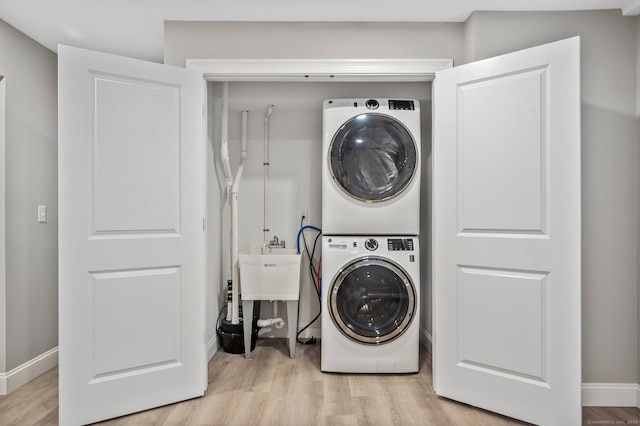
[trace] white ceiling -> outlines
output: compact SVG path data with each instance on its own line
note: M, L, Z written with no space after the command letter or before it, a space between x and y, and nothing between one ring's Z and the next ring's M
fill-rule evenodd
M0 0L0 18L55 52L59 43L161 62L163 57L163 21L314 21L373 22L378 21L401 22L464 22L473 10L498 11L516 11L621 9L625 15L637 15L640 10L640 0L268 0L38 0Z

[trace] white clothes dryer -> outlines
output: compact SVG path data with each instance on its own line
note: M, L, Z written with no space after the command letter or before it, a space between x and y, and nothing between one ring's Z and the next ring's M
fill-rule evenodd
M419 235L420 209L420 109L418 100L372 99L330 99L323 102L322 220L323 235Z
M322 291L321 370L325 372L366 373L410 373L419 371L419 249L417 237L395 236L355 236L345 237L323 236L322 258L323 278Z

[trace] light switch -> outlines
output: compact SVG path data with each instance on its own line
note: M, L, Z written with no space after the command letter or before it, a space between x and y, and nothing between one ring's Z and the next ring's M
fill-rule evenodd
M47 221L47 209L45 205L38 205L38 223L46 223Z

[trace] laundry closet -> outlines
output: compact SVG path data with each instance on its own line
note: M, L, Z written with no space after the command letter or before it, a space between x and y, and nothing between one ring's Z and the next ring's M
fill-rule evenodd
M264 150L265 115L269 106L274 105L269 120L269 151L268 216L269 240L276 236L290 248L296 248L296 235L303 224L321 227L322 103L327 99L368 98L417 99L419 103L421 122L421 163L422 219L420 238L423 256L420 284L422 290L420 323L422 328L430 329L430 291L428 269L430 225L430 206L431 102L431 82L229 82L229 154L234 171L240 161L241 131L241 111L249 110L247 155L238 198L239 247L240 251L263 242ZM224 207L216 204L225 190L220 158L223 82L208 82L208 99L209 165L213 165L208 171L209 222L215 221ZM309 270L307 257L303 256L299 310L299 328L306 326L318 315L320 307ZM208 277L208 291L218 295L217 303L222 309L224 276L215 275ZM282 316L286 309L282 302L263 301L261 317ZM226 255L225 240L209 232L208 242L210 256ZM286 329L270 328L261 331L260 338L286 337ZM320 317L300 337L320 337ZM317 233L309 233L305 236L310 251ZM317 242L314 263L320 258L321 241ZM397 217L388 217L388 221L403 220ZM210 258L207 264L215 264L216 258ZM370 234L382 234L374 229ZM223 220L222 229L228 228Z
M224 264L225 207L220 158L221 81L229 81L229 138L232 164L239 160L238 126L241 110L249 110L246 170L239 193L239 243L241 250L263 240L262 187L264 113L273 104L270 120L269 237L293 246L303 213L309 225L320 225L322 105L323 99L368 98L417 99L421 109L421 186L420 339L426 344L434 328L434 388L437 394L536 423L574 423L580 414L580 166L579 38L573 38L450 69L451 61L399 60L361 62L344 60L331 63L348 82L291 82L293 74L304 80L305 73L290 69L322 68L330 61L290 63L287 81L211 78L211 73L188 70L63 46L59 47L60 414L61 423L87 423L203 395L207 387L207 356L216 350L215 324L226 295ZM317 298L302 268L300 324L310 322L318 312ZM261 75L280 76L246 61L243 68ZM264 60L262 68L277 68L281 62ZM376 82L359 83L357 70ZM379 81L397 72L394 84ZM334 72L314 74L330 80Z

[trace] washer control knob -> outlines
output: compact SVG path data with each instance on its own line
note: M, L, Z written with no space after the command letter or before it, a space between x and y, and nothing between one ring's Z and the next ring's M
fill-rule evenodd
M373 99L370 99L366 101L365 106L369 109L374 110L378 108L379 107L379 103L378 101Z
M371 251L375 251L378 247L378 242L374 238L370 238L366 240L364 245L365 245L366 248Z

